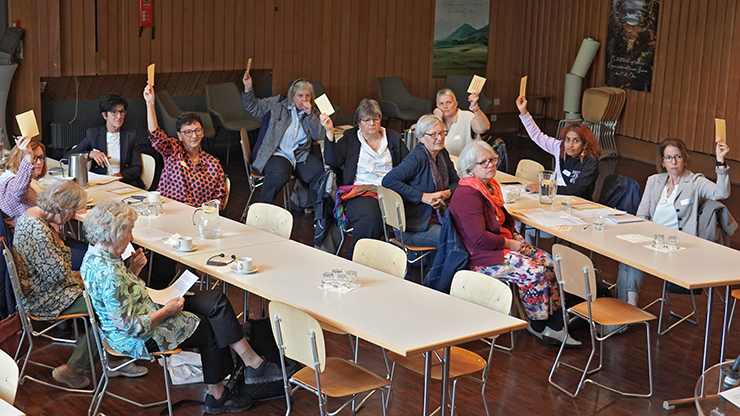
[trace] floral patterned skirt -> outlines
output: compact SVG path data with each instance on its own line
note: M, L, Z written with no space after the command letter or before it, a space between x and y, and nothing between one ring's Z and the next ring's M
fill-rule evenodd
M484 266L475 266L473 270L498 279L507 283L513 283L518 286L525 311L530 320L545 320L554 312L560 308L561 303L551 255L543 250L535 249L532 254L524 254L514 251L510 251L505 254L503 263L498 265Z

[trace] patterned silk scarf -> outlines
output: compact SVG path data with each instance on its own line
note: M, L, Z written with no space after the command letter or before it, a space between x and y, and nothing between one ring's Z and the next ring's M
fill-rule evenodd
M436 159L432 157L432 155L423 143L419 143L418 146L420 146L427 157L429 162L435 187L435 193L449 188L449 173L443 157L438 152ZM435 215L438 223L442 223L446 213L446 205L442 204L440 208L434 209Z

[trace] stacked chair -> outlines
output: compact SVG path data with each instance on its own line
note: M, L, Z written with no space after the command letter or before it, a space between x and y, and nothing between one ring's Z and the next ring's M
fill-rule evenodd
M584 122L595 134L602 149L602 158L618 156L614 137L616 128L617 120L623 109L627 98L626 91L620 88L604 87L590 88L584 91L582 105L582 115Z

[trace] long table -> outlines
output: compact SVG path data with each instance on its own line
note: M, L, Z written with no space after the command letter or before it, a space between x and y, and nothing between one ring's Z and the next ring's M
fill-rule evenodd
M526 328L524 321L424 287L291 240L285 239L229 219L221 217L222 237L216 240L201 239L191 219L194 208L174 201L166 201L164 205L165 214L158 218L139 218L134 229L134 239L136 243L261 297L290 304L307 312L321 321L403 356L430 351L439 348L445 348L441 403L441 415L447 414L450 346L489 337ZM336 268L357 270L361 286L347 293L330 292L319 288L324 272ZM149 240L137 237L137 229L147 227L166 232L193 236L198 249L190 253L176 252L161 239ZM249 256L260 270L253 275L240 275L230 271L230 266L218 267L206 265L207 258L221 251L226 255ZM105 200L119 200L124 198L109 191L123 184L94 185L87 189L93 205ZM429 387L431 383L431 354L427 354L427 367L423 411L426 416L429 406ZM83 215L77 218L85 221Z
M586 228L574 226L567 232L543 226L527 217L527 211L538 208L556 211L561 209L562 196L558 196L552 206L543 205L526 195L522 195L517 203L506 204L507 210L519 221L570 242L636 268L687 289L708 289L709 295L707 310L702 368L702 372L706 370L709 346L712 301L715 288L725 286L724 313L720 362L724 360L724 352L731 285L740 284L740 274L736 271L740 262L740 251L649 221L621 224L605 223L603 231L594 230L592 226ZM619 235L630 234L641 234L650 237L657 233L665 235L677 235L684 250L666 253L659 252L616 237ZM527 183L528 181L497 171L496 178L498 182L512 182ZM587 215L588 209L581 213L575 209L569 212L575 216ZM571 197L574 202L585 202L579 198ZM591 219L585 219L586 223L591 224ZM664 407L672 405L666 401Z

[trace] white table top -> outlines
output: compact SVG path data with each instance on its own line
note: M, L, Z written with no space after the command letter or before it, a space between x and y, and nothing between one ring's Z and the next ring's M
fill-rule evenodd
M25 416L26 414L22 411L18 409L4 400L0 399L0 415L7 416Z
M239 248L231 251L238 256L249 256L260 271L250 275L243 275L230 271L231 265L222 267L205 266L209 254L199 253L183 256L181 260L186 265L195 267L231 284L271 300L279 300L307 311L318 319L375 344L402 355L448 346L524 328L526 322L364 266L291 240L284 241ZM320 288L323 273L334 268L357 270L361 287L347 293L326 291Z

